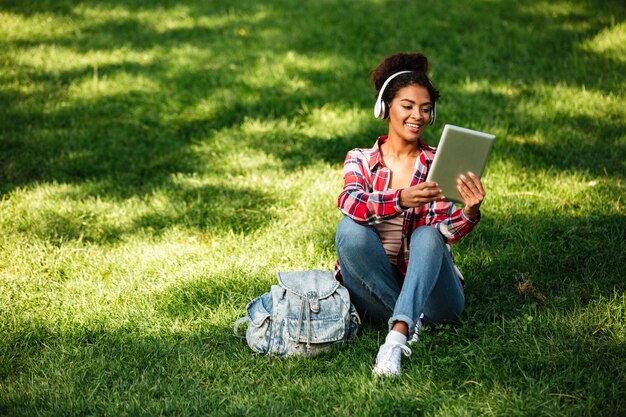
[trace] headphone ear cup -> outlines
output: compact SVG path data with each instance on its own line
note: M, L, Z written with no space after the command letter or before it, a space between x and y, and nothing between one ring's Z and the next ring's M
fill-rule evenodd
M434 125L436 118L436 108L434 103L430 110L430 118L429 125Z
M382 110L381 105L382 101L381 100L377 100L375 104L374 111L374 116L379 119L381 119Z
M375 106L374 113L375 117L379 119L385 119L387 111L386 107L386 103L381 99L382 100L377 101Z
M388 110L387 105L384 101L382 97L386 87L392 79L402 74L414 72L406 70L408 71L403 71L397 72L388 77L383 84L379 91L376 103L375 102L374 113L375 117L380 119L384 119L388 117Z

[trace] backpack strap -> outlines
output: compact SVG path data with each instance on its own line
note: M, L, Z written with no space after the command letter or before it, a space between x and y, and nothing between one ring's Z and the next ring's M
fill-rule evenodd
M243 317L236 321L235 325L233 330L235 335L236 336L241 339L245 339L245 336L240 335L239 332L239 328L242 323L250 321L248 320L250 319L246 316L247 317Z
M309 291L306 297L301 297L301 309L298 322L296 341L300 341L302 325L304 319L306 326L306 348L307 352L310 352L312 336L311 317L311 311L316 313L319 312L319 301L317 292L313 291Z

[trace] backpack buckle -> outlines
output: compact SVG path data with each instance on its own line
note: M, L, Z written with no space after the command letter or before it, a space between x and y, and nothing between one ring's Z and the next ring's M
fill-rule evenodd
M310 291L308 292L307 293L307 298L310 308L311 312L318 313L320 310L319 297L317 292L315 291Z

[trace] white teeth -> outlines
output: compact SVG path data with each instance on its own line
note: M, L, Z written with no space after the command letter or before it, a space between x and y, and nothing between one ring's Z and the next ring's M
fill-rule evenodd
M406 123L407 126L413 128L419 128L420 126L420 125L408 123Z

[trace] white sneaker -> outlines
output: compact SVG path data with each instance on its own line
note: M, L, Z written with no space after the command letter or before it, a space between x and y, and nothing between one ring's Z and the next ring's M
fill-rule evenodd
M419 333L416 331L412 336L407 342L407 345L412 345L418 342L419 340Z
M393 377L400 375L401 353L408 357L412 353L409 347L400 343L384 343L380 348L376 359L376 363L373 369L373 373L377 375Z
M415 327L414 332L410 339L407 342L408 345L411 345L419 341L419 334L421 331L422 325L422 321L420 320L422 319L418 320Z

